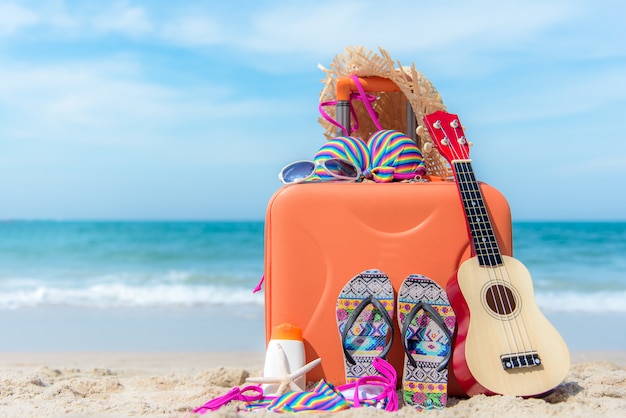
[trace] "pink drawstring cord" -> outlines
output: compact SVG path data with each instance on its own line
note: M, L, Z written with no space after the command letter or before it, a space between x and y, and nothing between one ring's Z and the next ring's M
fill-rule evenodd
M342 392L353 388L354 393L353 406L357 408L361 406L361 400L359 397L359 387L365 385L374 385L383 387L383 391L373 399L377 401L387 400L385 410L392 412L398 410L398 399L396 389L397 374L392 365L383 359L378 357L373 359L373 364L375 368L382 375L378 376L364 376L360 378L355 382L338 387L337 389Z
M225 394L221 396L208 401L203 405L193 410L192 413L196 413L203 414L209 411L211 412L216 411L223 406L233 401L239 401L250 402L260 400L263 396L263 391L260 386L247 386L242 388L238 387L235 387ZM249 391L256 392L252 395L246 395L244 394Z

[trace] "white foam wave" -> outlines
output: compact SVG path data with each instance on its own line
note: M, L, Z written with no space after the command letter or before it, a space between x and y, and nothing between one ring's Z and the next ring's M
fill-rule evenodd
M44 306L66 306L96 308L102 309L124 307L182 307L231 305L262 306L264 302L262 294L253 294L251 289L211 286L165 285L143 286L133 286L122 284L96 284L82 288L64 288L40 286L29 289L11 290L0 293L0 310L12 310L22 308L30 308Z
M45 306L62 306L96 308L103 309L125 307L181 307L238 305L252 307L264 307L264 298L262 293L253 293L251 288L214 285L200 285L194 286L176 283L161 284L147 286L118 283L94 284L83 287L54 287L41 284L20 287L4 286L0 294L0 310L12 310L22 308L33 308ZM539 291L536 295L536 303L542 311L555 312L626 313L626 291L570 292L549 292Z
M541 310L555 312L577 312L600 313L626 313L626 291L600 291L596 292L579 293L577 292L538 292L536 295L537 304Z

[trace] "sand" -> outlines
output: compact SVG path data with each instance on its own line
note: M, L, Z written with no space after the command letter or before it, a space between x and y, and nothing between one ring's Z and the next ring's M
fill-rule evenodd
M260 375L263 363L263 352L168 353L24 353L0 353L0 412L1 416L92 417L117 417L136 416L159 417L188 417L192 409L242 383L247 375ZM553 393L542 399L526 399L498 396L478 396L467 399L451 398L445 410L426 412L431 417L465 417L470 416L493 417L565 416L572 417L626 416L626 352L614 351L610 352L576 352L572 354L573 363L566 379ZM404 405L397 413L391 413L370 409L354 409L333 414L338 417L385 416L422 416L420 412ZM236 405L230 405L206 416L229 417L237 415ZM254 416L277 416L273 413L260 412Z

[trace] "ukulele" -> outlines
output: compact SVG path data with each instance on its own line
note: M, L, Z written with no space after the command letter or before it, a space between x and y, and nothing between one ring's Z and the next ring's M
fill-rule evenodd
M525 266L517 260L501 253L478 182L475 177L469 157L469 145L457 115L441 111L424 116L424 122L437 150L450 163L457 185L465 215L471 248L471 257L461 264L454 277L448 282L447 291L450 302L457 316L457 333L453 348L452 367L458 382L468 395L483 394L497 394L527 397L539 396L550 392L565 379L570 363L569 352L564 341L556 330L543 315L536 305L531 277Z

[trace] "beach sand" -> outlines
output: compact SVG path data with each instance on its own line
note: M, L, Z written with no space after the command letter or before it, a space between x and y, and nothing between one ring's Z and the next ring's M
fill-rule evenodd
M263 364L263 352L216 352L186 353L124 352L0 353L0 412L2 416L91 417L123 417L127 416L176 417L190 416L190 410L242 383L247 375L260 376ZM470 416L493 417L566 416L571 417L626 416L626 351L584 351L572 353L572 365L566 380L550 395L541 399L524 399L502 396L478 396L467 399L451 398L443 411L427 411L429 417L465 417ZM360 408L333 414L338 417L389 416L388 412ZM236 406L231 404L208 416L229 417L236 416ZM404 406L392 416L402 417L423 415L410 407ZM263 411L254 416L276 415Z

